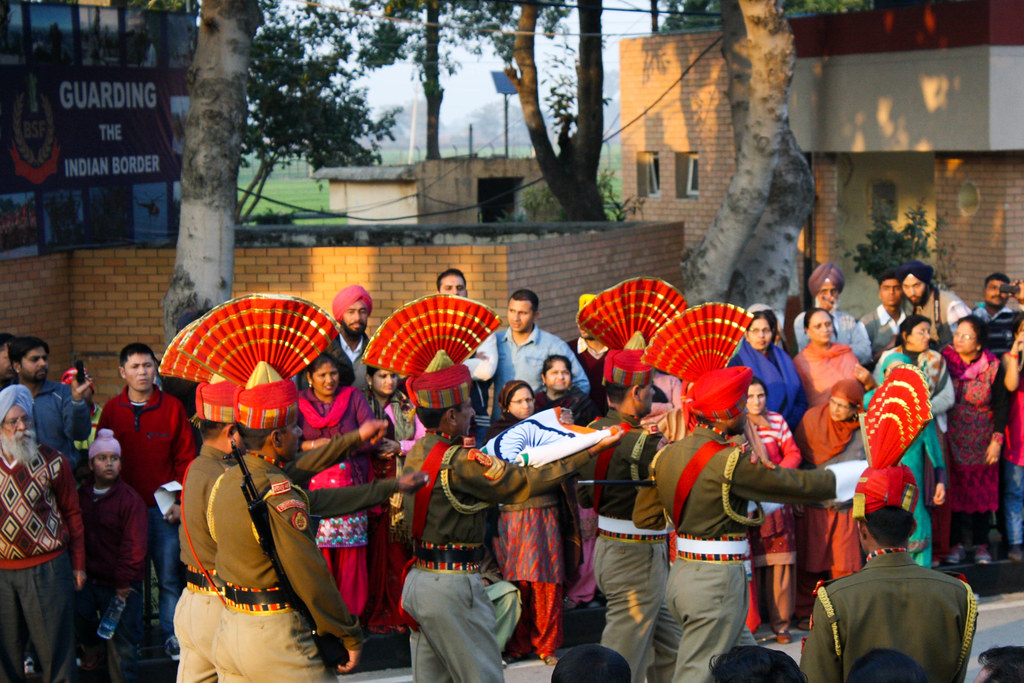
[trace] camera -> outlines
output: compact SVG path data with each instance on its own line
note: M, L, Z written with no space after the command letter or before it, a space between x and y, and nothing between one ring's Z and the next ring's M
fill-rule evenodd
M1019 285L1013 284L999 284L999 292L1001 293L1014 295L1015 296L1019 294L1020 289Z

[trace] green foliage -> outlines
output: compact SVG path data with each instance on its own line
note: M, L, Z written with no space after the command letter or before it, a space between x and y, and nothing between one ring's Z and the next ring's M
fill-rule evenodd
M533 222L563 222L567 220L567 213L545 183L541 183L521 191L520 204L523 214L518 220ZM597 184L600 191L608 220L619 222L626 221L642 212L644 199L639 197L620 198L620 187L615 170L608 168L604 168L599 171Z
M302 158L314 167L342 165L367 165L379 161L379 141L391 137L395 112L389 111L374 119L364 90L352 87L352 82L366 71L362 66L352 66L355 53L352 19L346 14L309 5L300 6L261 0L264 23L258 31L252 47L252 60L247 88L249 115L243 145L243 159L253 159L257 169L238 208L238 220L244 220L255 206L253 192L257 195L276 164L283 159Z
M871 210L872 229L865 234L868 243L856 245L853 252L845 254L855 262L857 272L864 272L872 277L876 277L887 270L913 259L926 259L935 252L929 244L934 238L936 229L941 228L944 223L942 217L938 218L934 229L929 226L925 210L921 204L906 211L904 215L906 222L901 226L895 226L891 208L888 203L876 201Z

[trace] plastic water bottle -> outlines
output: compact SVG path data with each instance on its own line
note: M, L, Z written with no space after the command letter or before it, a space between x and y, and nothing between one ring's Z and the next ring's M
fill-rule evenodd
M122 598L115 595L111 600L104 613L97 629L97 634L101 639L110 640L113 636L127 602Z

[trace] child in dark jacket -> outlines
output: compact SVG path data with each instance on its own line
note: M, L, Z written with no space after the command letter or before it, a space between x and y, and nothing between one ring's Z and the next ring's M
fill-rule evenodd
M120 479L121 449L111 430L101 428L89 449L89 466L92 473L79 490L85 534L87 580L84 589L76 595L76 632L84 651L82 669L97 668L107 652L111 680L133 682L138 679L138 647L142 637L142 582L145 577L145 562L147 547L147 509L140 495ZM112 638L105 645L96 632L103 614L115 601L124 601L124 608Z

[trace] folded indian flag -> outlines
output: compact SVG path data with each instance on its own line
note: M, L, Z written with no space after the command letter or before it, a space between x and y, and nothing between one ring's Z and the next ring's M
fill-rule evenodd
M586 427L562 424L558 419L562 409L557 407L533 415L507 429L488 441L482 450L486 453L518 465L538 467L577 453L598 443L611 434L608 429L597 430Z

